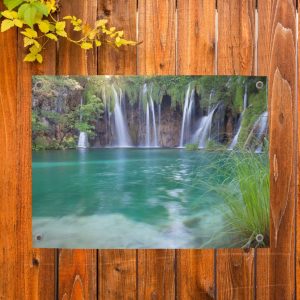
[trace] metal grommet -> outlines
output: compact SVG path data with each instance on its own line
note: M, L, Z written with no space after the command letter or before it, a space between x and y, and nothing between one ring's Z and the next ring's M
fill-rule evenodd
M261 81L257 81L256 84L256 88L258 89L262 89L264 85L265 84Z
M37 241L41 241L43 237L41 234L37 234L35 237L35 238Z
M264 240L264 236L261 234L257 234L256 236L256 240L259 244L263 243Z

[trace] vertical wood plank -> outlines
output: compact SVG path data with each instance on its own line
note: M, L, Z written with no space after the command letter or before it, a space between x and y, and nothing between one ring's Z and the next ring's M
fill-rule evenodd
M177 0L178 10L177 69L178 75L190 75L205 74L210 75L214 74L215 64L215 5L214 1L208 0ZM214 289L215 285L214 278L214 250L177 250L177 255L176 282L178 299L210 299L214 298Z
M213 75L215 66L215 42L216 44L215 35L215 2L208 0L177 0L178 10L178 22L177 45L177 73L180 75Z
M98 0L98 14L99 18L107 18L111 24L117 28L124 30L124 32L126 39L137 40L136 19L137 14L136 13L137 5L136 0ZM98 49L98 74L131 75L136 73L136 63L137 47L129 47L115 48L108 45L104 45Z
M175 74L176 71L175 66L175 38L176 26L175 22L176 12L176 5L175 0L157 0L153 1L145 0L140 0L138 3L139 12L138 39L143 42L138 48L138 75L152 75ZM161 250L138 250L138 299L175 299L175 250Z
M31 74L36 68L22 63L23 49L18 51L18 40L17 31L11 30L0 35L0 51L2 59L0 75L0 154L2 158L0 176L0 201L1 205L0 218L1 222L0 257L1 270L0 279L0 299L37 299L54 298L54 262L54 251L32 250L31 227L31 136L30 127L31 121L30 117L31 103ZM42 290L48 285L48 290L42 297ZM40 280L42 276L49 276L44 282ZM44 70L49 66L49 61L45 61ZM4 9L1 2L0 9ZM48 56L51 57L51 53L47 52Z
M0 54L3 59L1 64L0 79L0 141L0 154L2 159L0 171L0 192L1 208L0 212L1 226L1 231L6 234L1 234L0 243L0 262L1 266L0 279L0 295L5 299L15 299L17 296L17 285L24 287L24 282L22 282L22 276L20 263L22 254L17 250L16 246L20 237L16 224L19 217L19 213L17 209L18 199L18 192L17 183L18 175L17 171L18 165L17 161L18 157L17 118L17 45L16 46L17 36L16 31L11 30L0 35L0 43L7 46L0 47ZM0 9L4 8L1 2Z
M218 14L219 18L218 23L218 65L217 70L219 75L253 75L255 63L255 0L218 0ZM217 250L217 293L218 299L253 299L254 295L254 251L251 250L247 253L237 249Z
M98 299L104 300L125 299L136 299L137 290L136 283L137 279L136 258L136 250L100 250L98 258ZM136 40L136 0L98 0L98 18L107 18L114 26L123 28L128 39ZM113 74L132 75L136 74L136 47L132 47L117 49L107 46L102 46L98 52L98 74Z
M293 299L295 295L295 212L296 179L295 175L296 169L296 80L296 8L293 0L281 0L263 1L258 1L259 26L258 49L258 74L269 75L269 82L270 148L271 183L271 242L270 249L258 249L257 254L256 291L257 299Z
M58 291L59 299L97 299L97 250L71 250L61 249L59 252L59 266ZM92 50L86 52L79 47L68 42L69 41L62 40L59 45L59 54L58 73L61 75L71 74L69 75L95 75L97 72L97 58L96 51ZM74 1L60 0L61 7L60 16L71 15L75 15L90 24L94 23L96 19L97 7L97 0L72 0ZM68 27L68 32L73 36Z
M32 79L32 75L42 75L44 74L55 75L56 69L56 48L55 43L49 43L43 53L44 59L43 64L23 62L24 57L28 50L23 48L23 36L19 34L18 41L18 80L17 78L18 102L17 119L19 123L18 126L18 137L20 152L18 158L19 165L18 176L19 202L23 204L20 206L22 214L20 225L20 231L22 234L22 242L26 241L28 244L22 245L21 247L26 264L24 272L28 275L29 279L25 284L25 290L29 292L29 299L49 299L55 296L55 249L32 249L32 241L31 236L32 224L31 220L32 188L31 164L32 160L31 153L31 127ZM28 277L24 276L25 280Z

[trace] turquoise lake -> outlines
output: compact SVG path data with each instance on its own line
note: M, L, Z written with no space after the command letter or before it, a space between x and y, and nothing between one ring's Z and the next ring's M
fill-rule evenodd
M224 202L220 196L210 190L205 181L206 177L219 183L221 179L219 174L212 174L211 164L217 162L222 169L222 160L229 156L228 152L187 151L183 149L104 148L99 149L33 152L32 175L33 187L33 242L35 247L96 248L194 248L226 246L226 241L218 239L215 243L210 242L214 235L222 230L223 218L220 208Z

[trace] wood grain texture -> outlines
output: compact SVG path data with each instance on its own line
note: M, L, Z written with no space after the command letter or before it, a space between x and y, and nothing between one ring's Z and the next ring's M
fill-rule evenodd
M211 75L214 73L216 37L215 34L215 5L214 1L208 0L177 0L178 10L177 9L178 16L177 50L177 73L181 75L188 75L207 74Z
M20 45L18 50L18 37L15 29L0 35L0 53L3 60L0 73L0 154L2 158L0 176L0 200L1 208L0 217L1 223L0 256L1 271L0 278L0 299L42 299L54 297L54 251L32 250L31 225L31 133L30 127L31 117L31 74L36 70L35 66L30 67L23 63L23 50ZM44 287L48 285L48 292L43 294ZM43 282L39 279L43 276L49 276ZM50 65L46 60L44 68ZM1 2L0 9L4 7ZM51 52L46 53L51 57Z
M255 52L255 0L218 0L218 58L217 56L218 64L218 75L249 75L253 74L255 60L254 56Z
M79 46L75 45L64 39L60 39L59 45L58 68L61 75L76 75L97 74L97 51L93 49L86 51L82 50ZM96 20L97 14L97 0L74 0L70 1L66 0L60 0L60 16L73 15L84 20L84 22L88 24L93 25ZM70 30L70 26L67 26L67 30L69 34L75 41L78 37L79 33Z
M99 279L98 283L99 287L99 293L98 298L103 300L126 299L131 300L136 299L137 290L136 283L137 279L136 260L136 250L100 250L99 253Z
M137 289L136 283L137 281L137 263L136 258L137 254L136 250L100 250L98 257L98 299L106 300L123 299L136 299ZM98 18L108 18L111 23L115 26L120 27L128 34L128 38L136 39L136 0L100 0L98 3ZM131 75L136 74L136 48L124 48L117 50L108 46L102 46L98 52L98 74L116 74Z
M138 250L138 299L153 299L158 300L171 299L175 299L175 250L166 250L160 249L158 250Z
M296 179L295 175L296 169L296 63L296 8L293 1L274 0L265 2L259 0L258 7L259 18L258 59L258 74L269 75L269 107L270 119L269 123L270 133L270 155L271 177L271 249L258 250L257 257L256 294L258 299L293 299L295 295L295 211Z
M25 282L25 289L29 291L28 299L52 299L55 295L55 249L32 249L32 243L31 232L32 227L31 218L32 213L31 206L32 193L31 170L31 120L32 82L32 75L41 75L45 74L54 75L56 71L53 63L56 59L56 50L55 43L49 43L45 49L44 54L44 61L42 65L37 63L31 64L23 62L24 57L28 51L23 49L23 36L19 33L18 40L18 84L17 88L18 92L18 108L17 112L18 128L18 135L26 138L19 138L19 145L20 151L18 159L20 168L18 181L19 195L19 202L27 205L22 205L23 213L21 217L22 222L19 223L22 227L21 232L23 237L28 236L27 244L23 245L21 249L24 254L25 268L25 272L29 275L29 280ZM27 240L23 238L22 241Z
M0 41L1 45L0 50L1 57L6 58L1 62L0 81L0 146L0 154L2 159L0 171L0 192L1 208L0 212L1 226L1 231L6 234L1 234L0 241L0 262L1 266L0 279L0 299L15 299L20 293L17 289L17 285L25 287L21 272L24 267L22 260L22 254L17 248L18 240L22 237L19 233L20 226L19 219L24 210L17 209L18 199L18 191L17 187L18 173L18 154L17 117L17 66L15 62L17 61L17 44L16 46L17 36L16 31L13 30L0 34ZM26 236L25 244L30 237ZM25 206L30 204L24 202ZM0 7L3 7L1 2Z
M59 258L58 285L59 283L58 291L59 299L97 299L97 250L68 250L64 249L59 251ZM59 51L58 56L59 60L58 69L58 73L62 75L68 74L73 75L93 75L97 74L97 58L96 51L92 50L88 51L84 51L79 47L63 40L59 45ZM60 1L61 7L60 16L71 15L75 15L90 24L94 23L96 19L97 7L97 0L84 0L86 1L76 0L71 1L64 0ZM70 34L70 28L67 28L68 33Z
M206 0L178 0L178 25L177 48L177 75L190 75L205 74L210 75L214 74L215 66L215 48L216 44L215 27L215 5L214 1ZM176 295L178 299L213 299L215 295L214 268L214 250L177 250L176 277Z
M253 75L255 63L255 1L251 0L219 0L218 3L218 67L217 69L218 75ZM253 299L254 295L254 251L251 250L247 253L239 249L233 250L228 249L217 251L217 266L216 271L217 283L217 299Z
M139 13L138 40L143 42L138 48L138 75L166 75L175 74L175 66L176 62L175 51L175 38L176 28L175 19L176 5L175 0L157 0L153 1L145 0L140 0L138 3ZM175 299L175 250L161 250L138 250L138 299Z
M136 9L137 4L136 0L98 0L98 18L104 18L108 19L110 23L117 28L124 30L127 39L133 40L137 40L136 23ZM98 74L116 74L125 75L136 74L136 57L137 47L131 47L115 48L108 45L104 45L98 49L98 57L99 61L98 68Z
M176 25L175 21L176 5L175 0L139 0L138 3L139 12L138 21L138 40L143 43L138 48L138 73L141 75L156 75L175 74L176 63L175 58L176 49L175 44Z

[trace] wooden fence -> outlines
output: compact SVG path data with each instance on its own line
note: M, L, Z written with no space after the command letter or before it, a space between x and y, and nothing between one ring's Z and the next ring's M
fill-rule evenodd
M296 204L297 194L300 195L297 177L297 137L300 132L297 121L297 42L298 24L296 0L97 0L61 0L61 13L65 15L77 15L92 23L97 17L105 17L128 33L129 37L143 42L140 46L119 51L106 47L86 53L66 42L60 42L58 47L48 44L46 52L45 61L42 65L22 63L24 51L20 35L16 30L0 34L0 208L0 299L113 299L226 299L293 299L300 295L300 284L295 284L300 271L300 230L295 230L300 223L296 218L300 211ZM271 183L271 248L246 251L238 250L88 250L32 249L31 225L31 79L32 74L212 74L269 75L269 87Z

